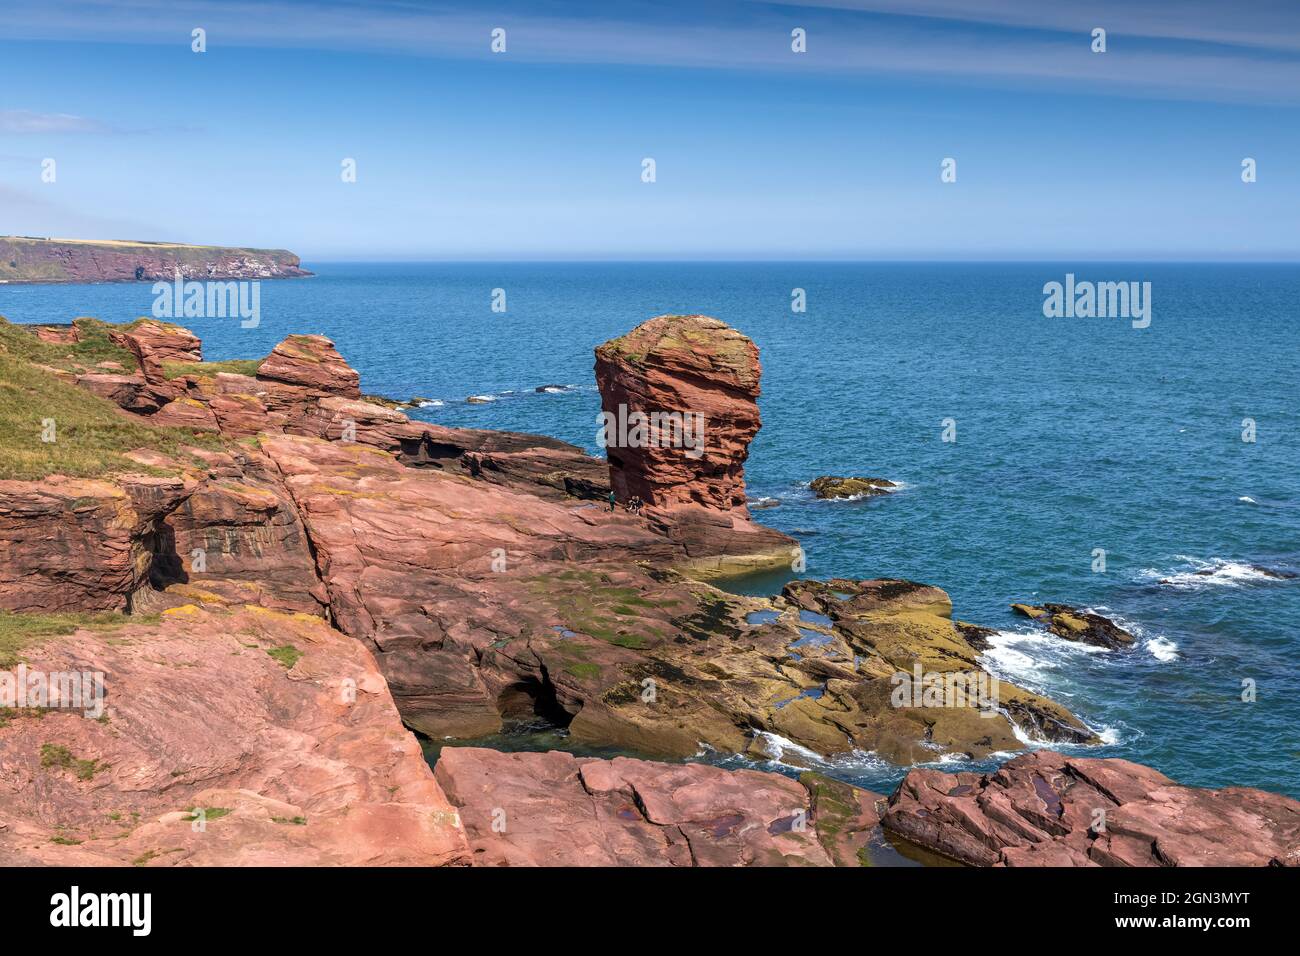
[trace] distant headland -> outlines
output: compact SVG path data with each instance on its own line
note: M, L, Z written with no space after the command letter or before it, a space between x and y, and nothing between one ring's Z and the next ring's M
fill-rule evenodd
M173 280L179 272L184 279L265 279L305 277L313 274L301 268L299 256L284 250L207 246L160 242L106 240L102 241L9 236L0 238L0 283L87 283Z

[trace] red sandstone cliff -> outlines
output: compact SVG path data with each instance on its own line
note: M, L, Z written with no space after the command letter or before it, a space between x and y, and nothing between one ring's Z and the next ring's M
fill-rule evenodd
M0 763L15 769L0 825L0 857L16 862L260 863L847 863L878 833L872 795L746 771L471 750L449 751L434 780L402 722L435 738L483 734L542 719L567 728L573 743L681 758L706 747L761 757L772 734L827 756L865 750L904 764L948 754L978 757L1020 747L1019 729L1075 744L1096 740L1072 713L1039 695L1003 683L999 713L892 705L890 676L903 669L982 675L978 652L940 589L899 581L794 582L774 599L733 596L677 573L709 555L729 558L793 543L753 523L744 508L743 463L757 426L757 354L751 342L712 319L657 319L597 352L605 407L702 412L707 425L698 459L640 445L608 469L613 485L649 501L644 518L605 510L601 463L551 438L428 426L360 398L357 376L326 338L291 336L250 375L192 367L200 345L185 329L149 322L116 331L121 361L40 371L78 384L122 422L171 425L181 438L130 452L141 473L0 481L0 607L35 612L107 610L161 611L159 618L128 617L107 634L99 623L24 650L33 667L93 666L109 675L109 723L66 713L0 720ZM1194 791L1125 761L1085 761L1039 753L987 775L914 771L890 800L886 829L970 863L1294 863L1296 801L1258 791ZM1082 827L1082 811L1105 798L1117 825L1104 841ZM226 811L200 834L187 818L195 805ZM139 814L125 835L102 824L109 810ZM516 824L499 834L486 819L504 801ZM793 828L794 814L806 814L811 830ZM166 362L187 365L170 379Z
M301 268L299 257L285 250L250 249L148 242L63 240L0 236L0 282L62 282L71 283L174 280L178 272L186 280L272 279L311 276L310 272Z

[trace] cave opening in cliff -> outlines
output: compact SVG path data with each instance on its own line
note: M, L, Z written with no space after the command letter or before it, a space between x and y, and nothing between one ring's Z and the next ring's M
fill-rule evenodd
M575 715L566 710L558 699L555 688L543 669L541 679L529 677L508 686L498 695L497 708L502 718L504 732L517 733L542 729L566 729Z
M154 589L160 591L165 590L169 585L179 583L188 583L189 579L184 562L178 552L174 529L169 525L163 524L145 539L151 553L151 558L149 566L149 585Z

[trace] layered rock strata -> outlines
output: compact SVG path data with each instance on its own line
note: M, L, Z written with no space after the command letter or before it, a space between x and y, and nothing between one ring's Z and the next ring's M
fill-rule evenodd
M889 800L883 819L886 828L916 844L973 866L1300 866L1300 801L1250 788L1203 789L1179 785L1155 770L1121 759L1089 759L1041 751L1013 758L993 774L912 769Z

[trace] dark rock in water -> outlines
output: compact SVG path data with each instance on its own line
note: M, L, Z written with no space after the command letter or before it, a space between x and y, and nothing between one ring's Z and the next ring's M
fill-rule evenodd
M962 621L955 621L954 625L958 631L972 647L979 651L987 650L991 646L988 639L997 633L996 629L981 626Z
M571 390L569 386L561 384L547 384L536 387L535 391L540 393L551 392L562 392Z
M1282 580L1287 580L1296 579L1299 575L1294 572L1275 569L1257 565L1253 565L1252 569L1261 573L1267 577Z
M1052 633L1064 639L1114 649L1132 647L1136 640L1133 635L1103 616L1062 604L1046 603L1042 607L1016 603L1011 606L1014 611L1046 625Z
M1049 750L1014 757L992 774L917 769L910 771L890 798L882 821L886 829L917 845L973 866L1300 866L1300 801L1250 788L1203 789L1179 785L1153 769L1122 759L1072 758Z
M893 489L898 487L897 483L885 479L877 478L823 476L815 479L810 483L810 488L818 498L827 499L887 494Z
M778 507L781 503L779 499L768 497L752 500L747 503L750 510L763 510Z

